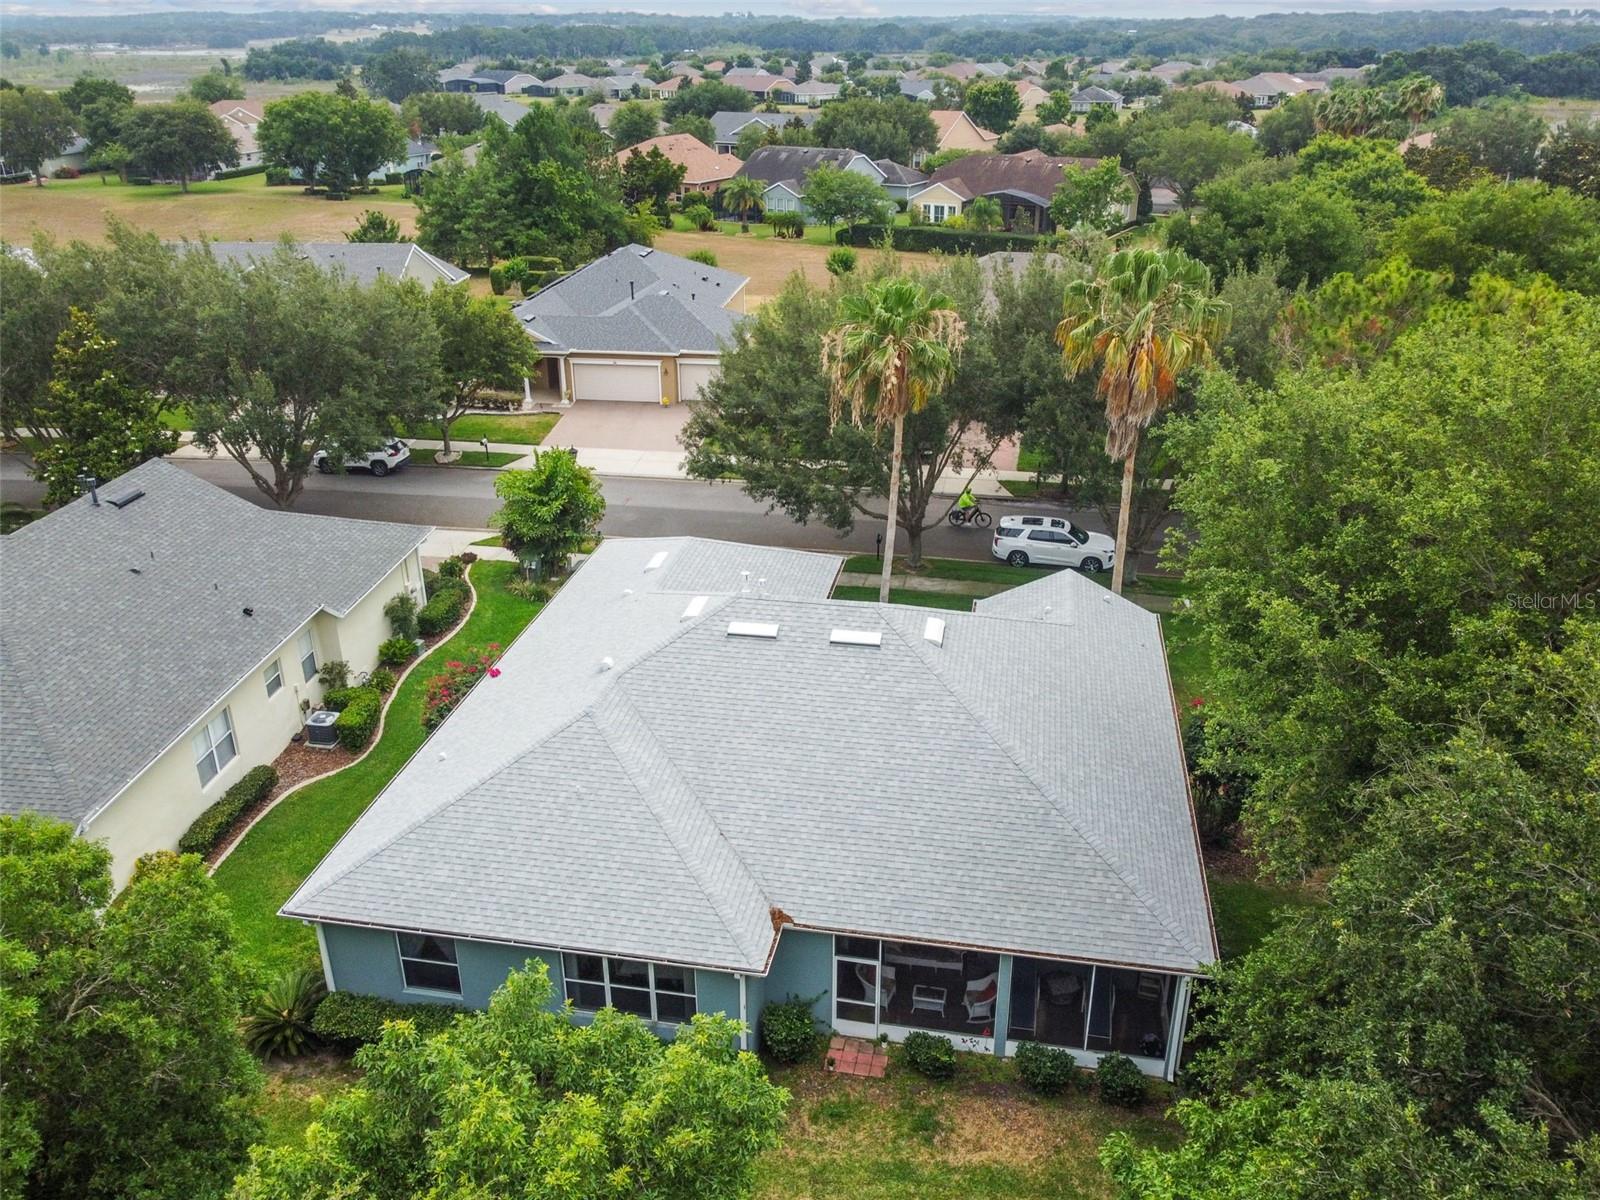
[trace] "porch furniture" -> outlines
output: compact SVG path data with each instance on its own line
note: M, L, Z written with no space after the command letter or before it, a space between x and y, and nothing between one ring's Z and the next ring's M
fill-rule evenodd
M998 973L991 973L980 978L966 981L963 1000L969 1023L979 1023L993 1021L998 982Z
M960 971L963 964L963 954L958 951L943 951L933 947L918 946L887 951L884 956L884 962L901 965L920 967L931 970Z
M1046 1000L1049 1004L1060 1007L1069 1007L1081 1001L1083 990L1082 980L1075 974L1067 972L1055 972L1044 976L1042 981Z
M884 967L879 969L881 973L882 984L879 999L882 1008L887 1010L891 1004L896 990L895 967ZM856 964L855 974L863 989L865 996L870 999L874 994L873 968L866 964Z
M913 986L911 1009L914 1012L919 1010L933 1012L943 1016L945 1011L947 993L946 989L929 985L918 984Z

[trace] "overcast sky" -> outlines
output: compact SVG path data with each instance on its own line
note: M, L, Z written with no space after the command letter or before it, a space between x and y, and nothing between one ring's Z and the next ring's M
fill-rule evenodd
M207 0L174 3L169 0L0 0L0 15L117 15L148 12L216 11L243 12L301 10L364 12L467 12L542 13L620 11L647 12L689 16L714 16L733 10L768 15L827 16L967 16L975 10L972 0L807 0L803 5L755 0L674 0L606 5L590 0L388 0ZM1501 6L1508 0L1294 0L1136 0L1132 3L1102 0L1031 4L1018 0L1005 0L992 11L1023 15L1123 16L1133 18L1197 17L1220 14L1251 15L1274 12L1402 11L1424 9L1488 9ZM1513 5L1518 8L1546 9L1558 6L1530 1Z

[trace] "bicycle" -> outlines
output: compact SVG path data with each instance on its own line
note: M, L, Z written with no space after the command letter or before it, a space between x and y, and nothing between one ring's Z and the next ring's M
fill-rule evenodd
M993 517L979 505L975 504L965 509L959 508L952 508L948 515L948 521L952 527L973 526L979 528L986 529L993 525Z

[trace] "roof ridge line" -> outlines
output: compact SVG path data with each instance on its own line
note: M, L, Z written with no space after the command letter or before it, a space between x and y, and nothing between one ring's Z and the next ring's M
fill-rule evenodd
M1014 750L1010 743L993 728L990 721L974 709L950 683L935 658L900 630L893 621L884 621L916 656L923 660L957 705L964 709L1018 769L1039 791L1068 825L1085 842L1168 933L1179 947L1196 956L1196 961L1206 961L1205 953L1197 953L1188 936L1154 901L1141 884L1129 877L1125 869L1106 848L1099 837L1084 829L1067 809L1054 790L1038 778L1037 774Z
M656 802L654 790L648 787L637 769L638 765L613 736L609 727L609 715L596 712L596 728L628 777L710 904L733 943L753 959L765 957L767 946L749 947L731 922L724 904L736 898L719 895L700 855L684 852L685 830ZM766 910L771 908L770 898L743 858L683 775L641 712L622 687L608 689L606 698L613 708L625 710L648 744L649 751L657 757L698 818L703 820L718 843L725 848L729 861Z

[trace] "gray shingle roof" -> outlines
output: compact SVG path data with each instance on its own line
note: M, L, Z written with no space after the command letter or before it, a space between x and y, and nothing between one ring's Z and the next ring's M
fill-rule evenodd
M760 147L748 157L738 174L754 178L769 185L783 183L797 191L803 188L806 175L824 165L844 169L857 157L863 157L854 149L772 145Z
M890 159L875 160L875 165L883 172L885 185L908 186L925 182L929 179L926 173L911 167L897 163Z
M502 675L475 690L286 904L285 916L430 930L455 936L647 957L730 970L764 972L773 943L773 908L802 926L1188 971L1214 960L1215 946L1157 618L1073 574L1054 575L964 613L827 600L838 558L687 538L607 541L501 660ZM836 628L878 632L881 646L833 645ZM732 621L776 623L776 638L729 636ZM928 619L944 621L942 645L924 637Z
M0 719L0 810L34 809L76 823L108 801L321 609L342 616L422 541L428 528L264 510L163 461L154 460L101 487L99 508L84 496L0 540ZM142 490L145 495L120 510L107 501Z
M788 113L766 113L735 111L719 111L710 117L717 142L730 142L736 140L739 131L752 122L760 123L770 128L779 128L798 118L807 127L814 125L819 114L814 112Z
M741 316L725 307L749 281L745 276L632 243L597 259L516 305L513 311L548 352L717 353Z
M470 277L468 272L408 242L394 243L307 242L293 244L296 253L325 269L337 269L359 283L374 283L380 278L417 278L427 283L436 278L451 283L461 283ZM283 244L273 241L251 242L217 242L209 242L211 253L220 260L244 264L270 256Z

